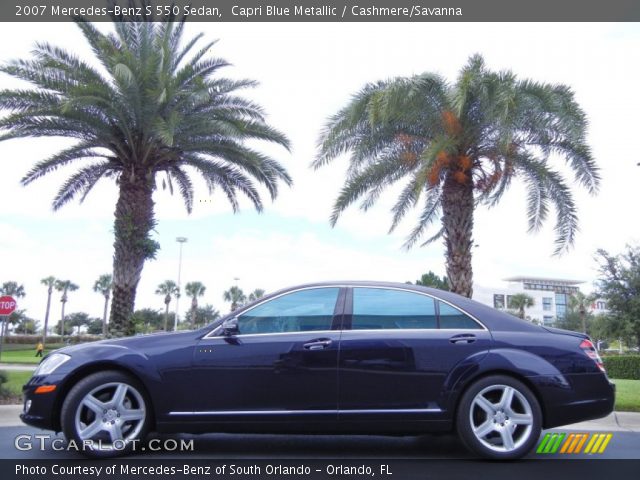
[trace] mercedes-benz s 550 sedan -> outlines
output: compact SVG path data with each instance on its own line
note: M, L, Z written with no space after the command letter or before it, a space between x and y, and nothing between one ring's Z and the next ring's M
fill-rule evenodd
M63 348L46 356L24 389L25 402L21 420L30 425L63 432L69 441L87 446L87 455L110 456L127 452L132 444L142 441L148 432L246 432L378 434L404 435L457 431L468 448L483 457L511 459L528 453L544 429L609 415L614 406L614 387L608 380L601 360L587 335L535 325L452 293L403 283L339 282L299 286L279 291L239 309L207 327L197 330L101 341Z

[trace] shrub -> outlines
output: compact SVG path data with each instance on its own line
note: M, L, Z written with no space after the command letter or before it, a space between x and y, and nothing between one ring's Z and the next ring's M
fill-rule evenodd
M617 355L613 356L606 356L602 358L609 377L616 379L623 379L640 380L640 355Z
M8 382L8 376L7 372L3 371L0 371L0 398L4 398L8 397L10 393L6 386Z

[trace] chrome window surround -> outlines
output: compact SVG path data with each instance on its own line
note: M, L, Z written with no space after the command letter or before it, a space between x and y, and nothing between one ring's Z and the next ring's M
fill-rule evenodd
M481 326L483 331L488 331L488 328L474 316L463 309L441 298L426 293L413 290L396 287L361 285L321 285L319 286L304 287L297 289L288 291L259 303L241 313L244 314L265 303L295 292L314 289L327 288L367 288L372 289L395 290L426 296L434 300L440 301L463 313ZM354 330L350 329L344 330L331 330L296 332L281 332L254 334L239 334L234 337L272 336L277 335L308 334L324 333L353 332L381 332L388 331L392 332L411 331L418 331L422 332L433 331L469 331L469 329L448 329L434 328L432 329L388 329ZM222 326L220 325L207 334L202 339L220 338L220 335L213 335Z

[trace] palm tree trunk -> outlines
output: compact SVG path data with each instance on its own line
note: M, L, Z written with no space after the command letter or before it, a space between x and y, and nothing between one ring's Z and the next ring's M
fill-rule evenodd
M115 336L132 335L134 331L131 319L134 309L136 292L145 260L154 257L158 244L149 238L149 234L155 225L153 210L152 187L143 170L139 169L132 172L128 171L123 172L119 180L120 191L115 213L114 231L115 235L113 269L113 293L109 326L110 333Z
M442 199L444 238L446 249L446 261L447 275L452 292L471 298L473 290L472 249L473 242L472 238L474 209L473 186L469 178L465 184L459 182L449 173L444 182Z
M61 311L60 330L60 335L63 339L64 335L64 326L65 310L65 306L66 302L62 301L64 302L61 302Z
M102 326L103 338L107 338L107 323L108 309L109 295L105 295L105 301L103 315L103 324Z
M164 324L164 331L168 331L168 326L169 308L169 303L165 303L166 307L165 309Z
M42 342L43 346L46 346L46 341L48 326L50 311L52 291L52 287L48 287L48 295L45 315L43 333L42 338Z

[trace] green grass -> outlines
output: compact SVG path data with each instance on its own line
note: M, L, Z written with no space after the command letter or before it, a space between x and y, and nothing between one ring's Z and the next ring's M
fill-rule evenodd
M22 386L28 381L32 374L32 372L28 371L7 371L8 381L5 385L12 395L20 395L22 392Z
M630 380L612 379L612 382L616 384L616 396L615 411L625 411L640 412L640 380Z
M39 363L41 359L40 357L35 357L36 352L34 347L34 349L24 350L13 350L7 351L3 349L0 359L1 363L8 363L35 364ZM45 356L50 350L46 349L44 353Z

